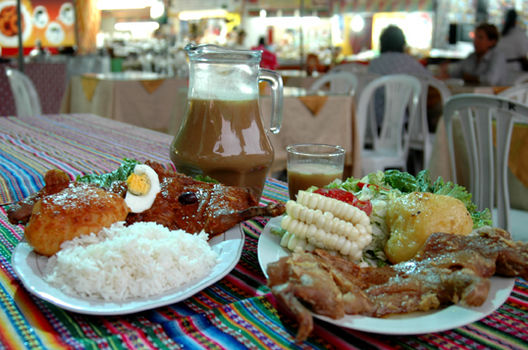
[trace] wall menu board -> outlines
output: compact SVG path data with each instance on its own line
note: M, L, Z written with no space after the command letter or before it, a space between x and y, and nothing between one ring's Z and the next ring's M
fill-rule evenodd
M40 41L43 47L53 48L71 46L75 44L75 35L74 28L75 14L73 2L66 0L21 0L22 28L22 38L24 48L30 48L36 46L37 41ZM17 0L0 0L0 47L5 48L18 48Z

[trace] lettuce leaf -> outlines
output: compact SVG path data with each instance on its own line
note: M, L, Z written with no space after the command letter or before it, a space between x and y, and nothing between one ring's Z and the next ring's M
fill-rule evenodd
M133 172L134 168L139 162L136 160L124 158L119 168L109 173L99 174L89 174L82 176L77 176L76 181L86 183L91 183L95 184L100 187L105 188L109 188L114 182L119 181L126 181L129 175Z
M479 211L477 207L472 201L472 195L467 191L465 187L455 184L450 181L446 182L440 177L433 183L428 170L423 170L418 173L416 177L406 172L402 172L398 170L387 170L383 180L386 184L405 193L408 193L416 191L421 192L429 192L441 195L447 195L459 199L465 205L473 220L474 228L492 224L490 209Z
M385 184L390 186L394 189L397 189L404 193L408 193L412 192L419 191L418 181L414 176L406 172L402 172L398 170L388 170L385 171L383 180Z

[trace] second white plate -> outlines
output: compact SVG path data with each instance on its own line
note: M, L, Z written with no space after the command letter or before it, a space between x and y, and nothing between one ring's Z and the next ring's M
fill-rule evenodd
M334 319L315 314L313 316L330 323L347 328L368 332L393 335L400 335L423 334L443 331L463 326L479 320L490 314L502 305L508 299L516 280L512 278L492 277L490 290L487 299L484 304L479 307L465 307L457 305L453 305L442 309L429 312L419 312L382 318L378 318L355 315L347 315L340 319ZM273 227L280 227L281 216L271 219L265 227L259 239L258 246L258 259L261 268L267 278L266 268L268 264L290 254L288 250L279 246L280 238L269 231Z

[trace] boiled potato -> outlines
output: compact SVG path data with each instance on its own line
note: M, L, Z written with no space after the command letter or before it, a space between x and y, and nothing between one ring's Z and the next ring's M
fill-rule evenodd
M388 205L387 210L386 221L390 232L390 236L385 247L385 252L391 264L411 260L432 233L439 232L466 235L472 231L473 223L470 214L463 203L458 199L448 196L422 192L413 192L391 201Z

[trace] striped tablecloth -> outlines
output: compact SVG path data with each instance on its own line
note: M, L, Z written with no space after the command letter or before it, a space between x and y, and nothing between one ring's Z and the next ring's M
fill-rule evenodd
M280 318L257 260L258 237L268 219L260 217L242 224L246 237L242 257L234 270L220 281L182 302L168 306L123 316L87 316L65 311L30 294L21 284L11 267L11 254L23 235L23 227L10 225L7 221L5 207L0 205L0 348L14 349L27 348L79 349L94 348L110 349L133 348L149 349L153 348L280 349L292 348L385 349L516 349L525 348L528 341L528 283L519 278L511 295L503 306L486 318L472 324L445 332L414 336L388 336L345 329L317 320L313 335L303 344L294 344L295 327L290 321ZM169 164L168 148L171 140L170 136L90 115L53 115L36 118L0 118L0 193L2 202L16 201L43 185L43 175L48 168L61 168L72 176L84 173L111 171L117 167L123 157L132 157L140 160L149 159ZM286 200L287 189L284 183L268 178L263 194L262 203Z

